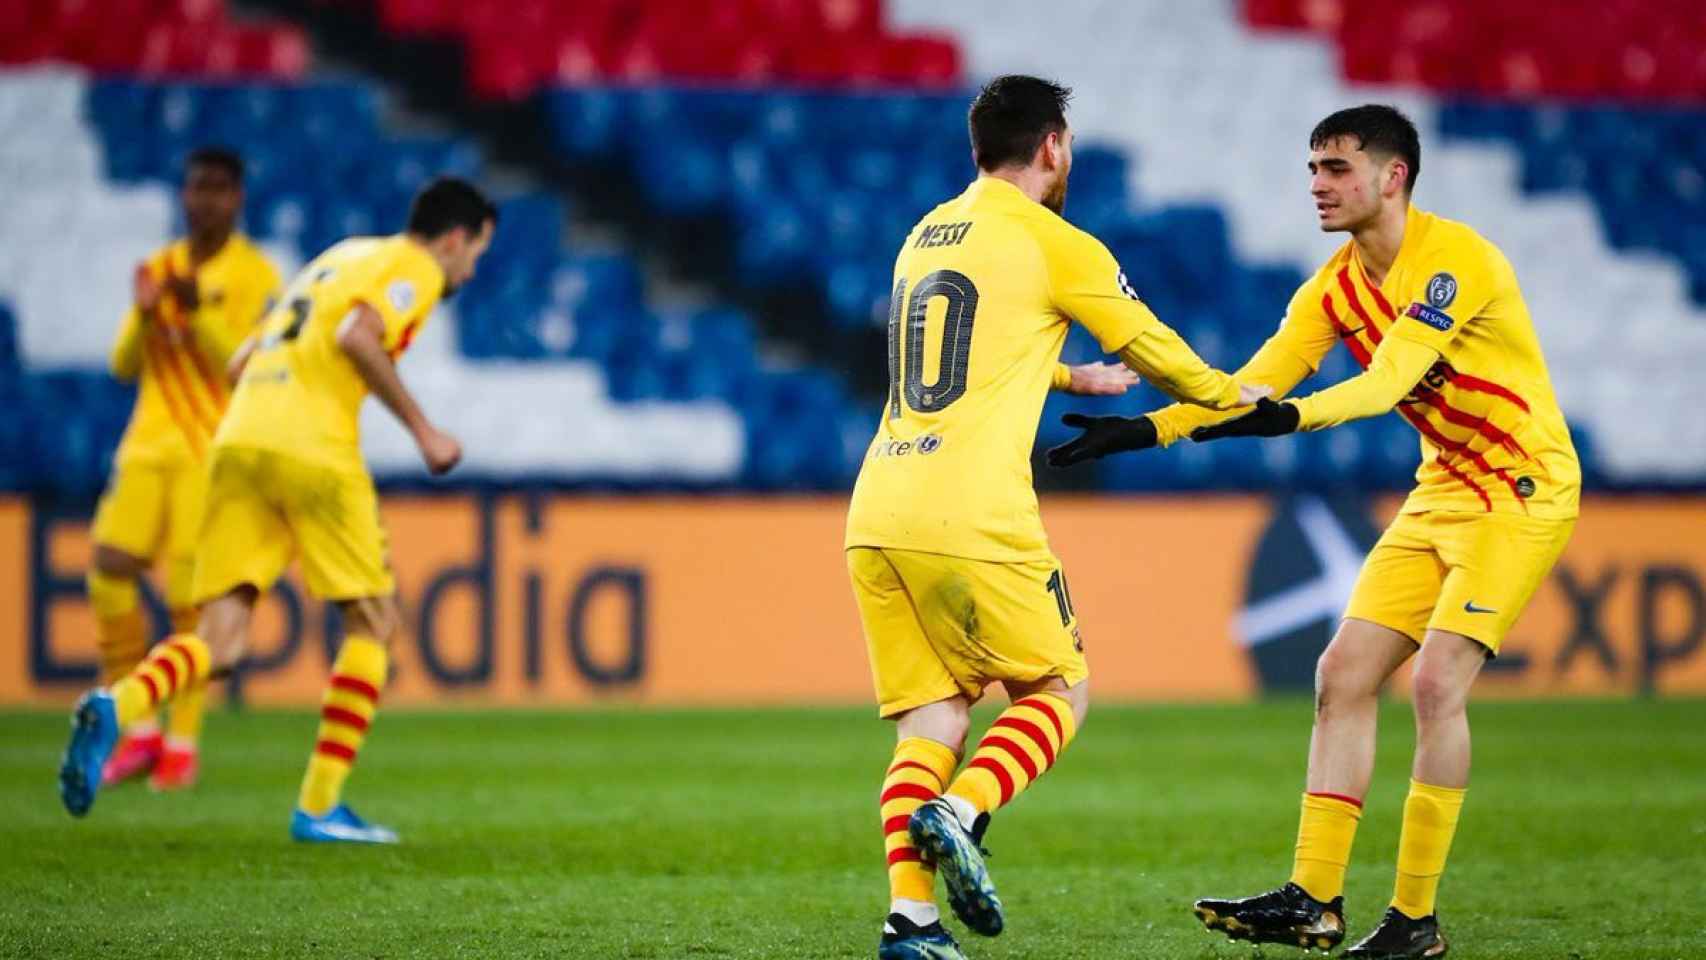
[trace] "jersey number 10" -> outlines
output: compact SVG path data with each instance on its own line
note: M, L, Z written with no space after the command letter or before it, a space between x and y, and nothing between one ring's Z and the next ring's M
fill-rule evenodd
M966 393L969 364L969 355L979 294L971 280L959 271L943 269L927 274L912 290L908 300L906 278L898 279L891 297L888 325L889 397L889 419L900 419L903 394L907 408L920 413L939 413ZM929 306L936 297L946 301L937 379L932 385L923 383L926 320Z
M297 339L311 312L311 300L306 297L297 297L289 301L286 308L290 311L291 321L283 330L263 337L258 349L267 350Z

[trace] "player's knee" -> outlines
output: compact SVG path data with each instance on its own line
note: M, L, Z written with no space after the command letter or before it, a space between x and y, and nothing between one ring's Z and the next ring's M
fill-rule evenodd
M1420 661L1413 675L1412 695L1414 708L1418 724L1425 725L1449 719L1462 711L1465 705L1464 691L1459 689L1457 682L1446 671L1431 669L1427 661Z
M383 645L389 646L394 635L400 631L402 624L401 610L394 596L387 596L348 601L341 606L346 634L362 634Z
M245 653L249 621L258 593L253 587L245 585L207 603L202 609L197 633L207 646L212 660L211 670L217 673L224 673L234 668Z
M1327 647L1317 661L1315 679L1315 705L1317 714L1369 693L1358 679L1359 671L1355 656L1349 652L1345 645L1334 642Z
M962 750L969 731L970 720L968 708L961 699L954 699L925 705L910 711L897 718L897 734L902 739L917 737L932 740L945 745L957 752Z
M98 543L94 548L92 559L92 567L95 572L110 577L133 579L140 577L149 564L144 560L118 548Z
M1076 729L1081 729L1086 719L1091 700L1089 683L1087 679L1068 688L1060 694L1069 704L1074 717Z

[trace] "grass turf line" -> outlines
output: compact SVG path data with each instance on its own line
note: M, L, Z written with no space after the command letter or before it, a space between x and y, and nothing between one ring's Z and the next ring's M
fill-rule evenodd
M393 849L298 847L286 838L287 818L315 724L308 712L210 715L202 785L191 795L154 796L138 785L104 792L88 820L74 823L59 807L52 780L66 725L62 714L0 715L0 957L311 957L870 958L887 898L875 801L892 734L867 711L617 712L381 713L347 794L359 812L401 830L405 844ZM1310 719L1307 701L1285 700L1245 706L1097 708L1061 765L994 822L992 870L1009 910L1008 932L988 941L955 928L971 958L1247 958L1254 950L1209 937L1187 911L1195 896L1252 894L1286 879ZM1474 706L1476 774L1441 894L1441 915L1456 957L1676 959L1706 955L1706 803L1706 700L1642 702L1489 703ZM1354 937L1375 923L1388 898L1412 739L1407 707L1390 704L1382 714L1380 762L1355 851L1346 902ZM1303 956L1270 946L1263 956Z

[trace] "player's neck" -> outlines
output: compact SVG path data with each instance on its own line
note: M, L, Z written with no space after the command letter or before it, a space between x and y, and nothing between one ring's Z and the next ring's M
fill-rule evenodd
M233 229L202 235L190 235L189 240L189 250L191 261L197 264L204 263L214 258L226 246L233 234Z
M441 270L448 273L448 264L435 243L419 233L405 232L401 235L428 255Z
M1022 168L1005 168L995 171L979 171L979 179L999 180L1013 185L1032 201L1040 204L1043 198L1047 194L1049 186L1047 175L1030 167Z
M1401 250L1407 220L1408 202L1399 204L1388 204L1379 216L1363 227L1353 232L1353 238L1364 273L1373 285L1381 286Z

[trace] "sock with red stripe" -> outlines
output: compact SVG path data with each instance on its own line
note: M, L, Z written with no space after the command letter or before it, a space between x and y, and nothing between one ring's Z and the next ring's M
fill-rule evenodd
M369 636L351 633L345 640L335 662L322 703L322 712L315 745L300 789L298 807L311 816L323 816L338 805L342 790L377 709L379 693L387 678L388 656L386 648Z
M910 737L899 741L886 774L880 798L880 812L886 848L891 899L897 902L890 911L899 910L918 922L913 910L901 910L914 904L934 904L934 867L923 862L908 833L908 822L913 812L926 801L940 795L958 763L958 755L944 744L924 738Z
M166 739L168 746L178 750L194 750L199 740L204 716L208 680L204 677L180 691L174 699L166 724ZM186 632L194 629L199 615L194 608L174 608L170 613L175 629Z
M1075 734L1075 720L1069 703L1062 697L1044 692L1014 701L992 724L964 769L947 790L950 800L957 798L968 803L979 813L990 813L1009 802L1050 768Z
M1303 798L1292 880L1314 899L1325 902L1342 895L1349 857L1362 810L1362 802L1352 797L1323 793L1306 793Z
M143 661L110 688L114 700L119 727L123 729L148 716L180 694L204 682L211 667L211 655L206 645L195 634L173 635L154 647Z

